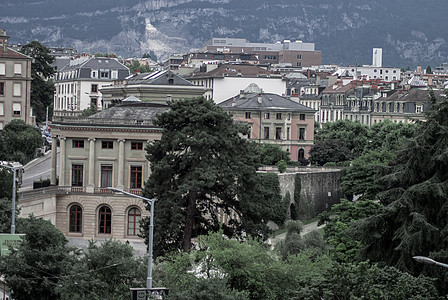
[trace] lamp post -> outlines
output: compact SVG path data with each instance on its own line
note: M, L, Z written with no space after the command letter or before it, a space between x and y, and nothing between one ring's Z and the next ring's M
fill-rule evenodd
M12 166L8 166L5 162L1 162L1 167L4 167L9 169L13 171L13 181L12 200L12 213L11 230L11 234L15 234L15 220L16 202L16 171L21 169L23 167L20 163L16 162L11 163Z
M436 261L428 257L422 256L415 256L412 258L418 262L423 263L440 266L446 268L448 268L448 264L443 263L439 262Z
M155 200L154 199L150 199L145 197L120 190L116 188L110 187L108 187L108 189L115 192L120 193L133 197L141 199L150 204L151 208L150 209L150 221L149 230L148 253L148 262L147 285L147 289L152 289L152 264L153 248L153 244L154 212L154 204Z

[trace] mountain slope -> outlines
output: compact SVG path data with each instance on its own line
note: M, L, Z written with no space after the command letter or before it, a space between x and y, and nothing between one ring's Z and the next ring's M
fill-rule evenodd
M11 42L24 43L36 39L48 45L73 46L82 51L97 52L113 52L126 56L140 55L153 49L160 58L175 52L182 52L201 47L203 43L212 37L240 37L252 42L273 42L286 39L314 42L317 50L322 50L322 63L361 64L370 64L372 47L383 47L383 64L391 66L437 65L448 60L448 39L446 11L448 11L448 0L419 1L415 0L275 0L155 0L149 1L127 0L125 4L120 0L81 0L77 1L59 0L21 0L4 5L0 13L0 25L12 37Z

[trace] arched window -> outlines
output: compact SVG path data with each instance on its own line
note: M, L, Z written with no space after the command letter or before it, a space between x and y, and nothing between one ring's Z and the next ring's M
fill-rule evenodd
M69 216L69 232L73 232L80 233L82 232L82 208L78 205L73 205L70 207Z
M138 235L139 231L139 222L141 219L141 214L140 209L133 207L135 208L131 208L128 212L128 235L133 236L134 236Z
M99 210L99 233L102 234L110 234L111 232L111 210L110 208L106 206L102 206Z
M298 158L300 159L304 159L305 157L305 153L304 149L299 149L298 152Z

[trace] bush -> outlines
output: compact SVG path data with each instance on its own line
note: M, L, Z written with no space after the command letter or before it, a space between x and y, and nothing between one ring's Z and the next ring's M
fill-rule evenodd
M277 164L277 167L280 173L285 173L286 169L287 169L287 165L285 161L284 160L280 160Z

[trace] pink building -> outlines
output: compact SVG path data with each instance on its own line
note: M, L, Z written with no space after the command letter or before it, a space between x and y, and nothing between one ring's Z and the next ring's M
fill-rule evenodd
M239 94L219 104L224 110L232 113L234 120L247 123L251 129L248 138L259 143L269 143L279 145L282 149L290 152L292 160L296 161L300 159L308 159L310 149L314 146L314 118L315 110L312 109L286 98L275 94L268 93L264 93L254 84L252 84Z

